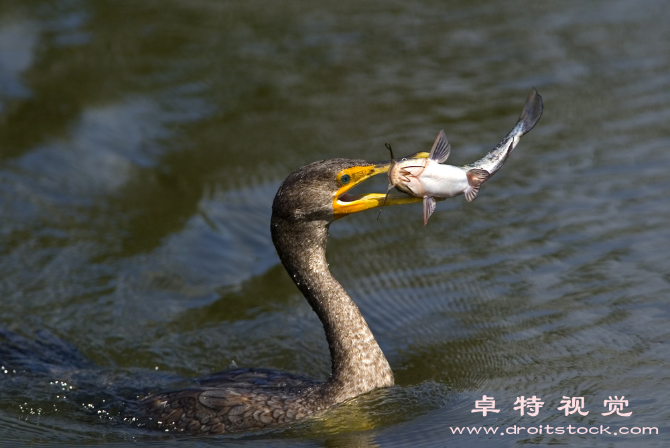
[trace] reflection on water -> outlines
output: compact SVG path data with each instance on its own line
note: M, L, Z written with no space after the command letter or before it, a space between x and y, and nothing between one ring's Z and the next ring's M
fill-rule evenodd
M451 164L467 164L482 156L512 127L527 91L536 86L546 102L543 119L472 205L458 198L442 202L426 228L422 224L420 204L352 217L332 225L328 251L332 270L356 300L395 371L397 387L361 397L315 422L247 437L243 443L385 446L487 443L483 436L452 436L450 425L568 425L656 426L665 441L670 411L667 380L670 276L666 261L670 248L669 176L670 66L665 2L537 3L518 1L480 5L465 3L341 3L332 7L296 3L142 2L7 1L0 10L0 326L36 342L44 331L83 354L79 363L64 355L41 375L0 373L0 440L22 445L39 440L57 443L160 442L162 438L120 422L107 400L177 383L233 365L268 367L326 378L330 364L320 324L280 266L269 237L270 205L278 184L293 168L329 157L386 158L385 141L402 155L428 149L441 128L452 141ZM505 443L612 443L622 437L510 436ZM537 417L520 417L512 404L520 395L541 397L546 406ZM563 396L584 396L589 416L566 416L556 410ZM605 398L626 395L632 417L601 416ZM494 396L502 412L482 419L469 412L482 395ZM78 381L76 394L57 385ZM628 436L628 444L649 441Z

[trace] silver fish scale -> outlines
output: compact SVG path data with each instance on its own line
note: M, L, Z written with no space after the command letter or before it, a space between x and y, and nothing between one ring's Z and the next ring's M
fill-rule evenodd
M466 170L475 169L483 169L487 171L492 175L501 168L524 134L523 130L524 126L520 121L507 136L490 152L480 159L470 164L461 167Z

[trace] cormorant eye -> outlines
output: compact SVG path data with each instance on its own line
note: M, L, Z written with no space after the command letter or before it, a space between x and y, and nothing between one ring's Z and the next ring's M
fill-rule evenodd
M350 182L351 178L350 175L346 174L345 174L341 176L340 181L342 184L346 184Z

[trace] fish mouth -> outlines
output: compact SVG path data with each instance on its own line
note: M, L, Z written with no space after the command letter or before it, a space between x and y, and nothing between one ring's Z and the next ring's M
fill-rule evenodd
M382 206L398 205L421 202L422 198L410 196L403 193L390 194L382 193L350 194L349 192L352 188L377 175L387 173L392 164L392 160L382 162L372 162L368 165L357 166L345 169L338 173L337 179L342 185L335 193L333 201L333 212L335 219L339 219L347 215ZM342 182L344 176L348 176L349 181L343 185ZM423 157L425 153L419 153L411 157Z

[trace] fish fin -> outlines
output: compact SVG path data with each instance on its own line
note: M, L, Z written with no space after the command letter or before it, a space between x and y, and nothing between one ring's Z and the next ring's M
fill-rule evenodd
M424 225L426 225L428 221L428 220L434 211L436 206L436 200L432 197L424 197L423 200L424 223Z
M435 141L429 154L429 158L438 162L438 163L442 163L447 160L450 153L450 143L446 135L442 129L438 134L438 135Z
M487 180L490 176L490 173L488 171L481 169L470 169L466 174L468 180L469 186L464 190L465 197L468 202L472 202L477 197L481 184Z
M475 186L470 186L468 187L467 187L464 193L465 197L468 202L472 202L477 197L479 190L479 186L473 187Z
M534 87L529 94L521 114L518 121L522 126L521 132L524 134L528 133L536 124L539 120L543 111L543 102L541 97Z

